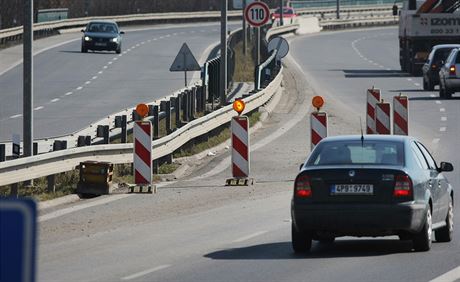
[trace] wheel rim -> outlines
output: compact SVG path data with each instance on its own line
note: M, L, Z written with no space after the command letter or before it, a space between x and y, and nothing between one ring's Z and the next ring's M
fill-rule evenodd
M432 240L432 221L431 214L430 210L428 210L427 215L427 222L426 222L428 226L427 231L428 239L430 243Z
M448 223L447 221L449 232L452 233L453 233L454 228L453 217L453 207L452 202L449 202L448 219Z

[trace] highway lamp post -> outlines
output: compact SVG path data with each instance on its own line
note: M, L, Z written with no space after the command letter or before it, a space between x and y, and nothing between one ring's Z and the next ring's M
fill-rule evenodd
M227 18L228 0L221 0L221 47L221 51L220 58L221 56L220 69L220 86L219 90L220 92L220 106L226 106L227 90Z
M23 36L23 154L25 158L33 155L33 0L24 0L24 20L23 29L24 27Z

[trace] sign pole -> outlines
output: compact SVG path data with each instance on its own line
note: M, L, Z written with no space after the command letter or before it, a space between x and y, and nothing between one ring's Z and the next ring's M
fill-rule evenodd
M33 31L32 27L33 23L33 0L24 0L24 20L23 51L23 127L23 150L25 158L33 155L33 109Z
M220 105L225 107L227 100L226 102L227 96L227 16L228 0L221 0L221 39L221 48L220 77Z
M280 0L280 26L284 26L284 17L283 0Z
M247 30L246 17L243 15L243 52L244 56L246 56L247 48ZM246 0L243 0L243 12L244 14L244 12L246 8Z

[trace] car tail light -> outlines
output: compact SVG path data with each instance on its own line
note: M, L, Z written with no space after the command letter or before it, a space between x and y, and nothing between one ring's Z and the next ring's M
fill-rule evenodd
M437 67L436 63L435 65L434 63L432 66L432 69L436 69Z
M295 196L301 198L308 198L312 196L311 186L310 181L310 177L306 175L300 175L302 176L298 176L295 183Z
M412 182L409 176L407 175L396 175L395 178L395 183L393 195L395 197L407 197L412 196L413 186Z
M456 75L456 66L454 65L452 65L449 70L449 74L452 75Z

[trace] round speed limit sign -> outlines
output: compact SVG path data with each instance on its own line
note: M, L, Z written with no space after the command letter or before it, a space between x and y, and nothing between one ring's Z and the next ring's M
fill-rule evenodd
M263 2L254 2L249 5L248 5L244 11L244 15L246 20L251 26L255 27L259 27L267 23L269 19L270 13L268 5Z

